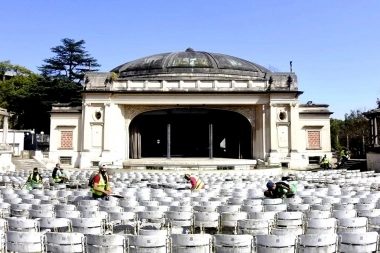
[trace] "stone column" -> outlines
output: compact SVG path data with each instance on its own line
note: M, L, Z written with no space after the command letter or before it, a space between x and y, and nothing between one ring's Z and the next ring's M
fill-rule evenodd
M262 116L262 123L261 121L262 127L262 147L263 160L265 160L266 156L266 123L265 125L266 117L266 105L262 105L262 113L261 118Z
M103 151L111 151L112 147L113 135L112 126L113 122L112 117L113 119L112 111L112 107L114 106L109 103L105 103L104 106L104 115L103 120L104 124L103 137Z
M126 121L126 128L125 126L126 133L126 137L125 146L126 144L125 153L126 151L125 155L125 159L130 159L130 140L129 127L131 122L131 118L128 117L130 116L127 116Z
M3 138L2 143L7 144L7 140L8 126L8 116L3 116Z
M374 145L377 146L378 146L378 142L377 127L377 116L376 116L372 119L373 121L374 135L373 134L374 140Z
M293 103L291 104L290 105L290 135L291 133L290 140L290 153L298 153L298 139L297 132L298 134L297 128L299 125L299 118L298 107L297 103Z
M89 103L84 103L83 106L83 132L82 136L83 146L83 150L81 151L90 151L91 149L91 128L90 124L91 118L91 104Z
M270 143L270 152L273 153L277 153L278 142L277 141L277 124L276 126L277 119L277 115L276 104L270 103Z

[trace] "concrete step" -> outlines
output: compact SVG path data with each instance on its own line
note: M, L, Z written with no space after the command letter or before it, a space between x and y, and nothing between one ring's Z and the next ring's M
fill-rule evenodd
M12 162L15 166L15 169L22 169L31 170L36 167L40 169L43 168L45 168L45 164L39 162L33 159L26 159L15 157L12 158Z
M367 164L366 160L357 160L349 159L344 165L339 168L340 169L354 170L367 171Z

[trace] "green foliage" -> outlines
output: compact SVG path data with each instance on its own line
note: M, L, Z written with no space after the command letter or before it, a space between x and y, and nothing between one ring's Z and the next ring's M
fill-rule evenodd
M0 62L0 81L5 81L6 79L5 73L7 72L13 76L17 76L28 75L28 76L32 74L32 72L24 67L23 67L19 65L13 65L9 62L3 61L4 62Z
M44 60L45 64L42 65L39 69L45 77L65 77L79 85L82 81L85 73L87 70L88 72L91 67L91 71L97 71L96 67L101 67L94 58L86 51L84 46L85 42L84 40L76 41L72 39L65 38L61 40L62 45L57 46L50 49L56 55L52 57Z
M39 76L38 80L34 83L28 85L23 88L23 92L18 92L11 94L8 100L9 104L7 108L16 114L11 119L11 123L15 129L36 129L36 132L43 131L46 133L50 132L50 111L53 103L66 103L77 104L81 103L81 97L79 91L82 89L74 83L65 78L50 79Z
M340 145L339 138L340 130L344 122L344 121L337 119L332 119L334 118L330 119L330 131L331 143L331 147L335 150L341 150L342 147Z
M331 140L332 148L339 150L345 147L345 148L349 149L353 157L363 157L365 154L365 148L369 143L369 126L368 119L365 118L360 110L351 110L350 114L346 114L344 120L332 119L330 121Z
M53 103L69 103L72 105L80 105L82 98L80 92L82 89L81 82L86 71L91 67L91 71L97 71L96 67L100 67L96 60L84 48L85 40L77 41L65 38L61 40L62 44L50 49L55 55L52 57L44 60L44 64L39 69L43 75L39 75L19 65L13 65L8 62L0 62L0 106L7 109L14 114L10 119L10 127L16 129L34 129L38 132L43 131L48 134L50 130L50 111ZM111 74L112 78L116 79L118 74Z
M70 103L74 105L81 103L81 97L80 92L83 88L66 78L56 78L54 79L38 75L23 67L5 62L0 62L0 75L2 74L0 81L0 106L7 109L14 114L10 119L9 123L9 127L15 129L36 129L36 132L43 131L48 134L50 130L50 111L53 103ZM7 72L7 76L3 75Z
M118 77L118 74L114 72L111 72L109 77L111 82L115 81Z

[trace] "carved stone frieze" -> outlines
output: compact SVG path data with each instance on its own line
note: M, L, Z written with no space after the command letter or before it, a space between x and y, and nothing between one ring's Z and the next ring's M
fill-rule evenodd
M255 107L254 105L252 106L230 106L212 107L208 107L211 109L215 109L231 111L236 112L242 115L247 118L253 128L255 125Z
M167 109L175 108L175 106L165 105L152 106L148 106L142 105L143 106L138 105L134 106L127 105L125 106L126 118L132 120L133 120L133 118L142 113L150 111L153 111Z
M169 109L177 108L181 108L183 107L168 105L159 105L155 106L135 105L137 106L126 105L125 108L126 117L127 121L127 126L133 119L133 118L142 113L150 111ZM230 111L236 112L242 115L247 118L253 128L255 124L255 106L248 106L210 106L205 108L210 109L214 109Z

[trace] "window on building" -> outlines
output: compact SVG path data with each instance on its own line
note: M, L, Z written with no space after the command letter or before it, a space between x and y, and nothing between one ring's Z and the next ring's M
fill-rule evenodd
M286 112L280 112L279 114L279 118L282 122L283 121L287 119L287 115Z
M58 159L60 159L60 163L64 165L71 165L72 157L62 156Z
M73 146L73 132L71 131L61 131L61 148L72 148Z
M321 149L321 140L320 131L308 131L307 134L308 143L307 148L310 149Z

